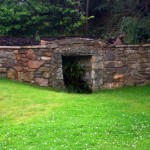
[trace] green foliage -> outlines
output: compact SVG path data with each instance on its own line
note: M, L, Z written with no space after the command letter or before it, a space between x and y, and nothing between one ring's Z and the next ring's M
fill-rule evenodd
M150 17L150 0L90 0L88 16L92 16L88 18L85 17L87 0L26 0L0 0L0 35L27 36L31 35L31 36L35 35L38 29L40 36L58 36L65 35L63 36L70 35L83 35L85 30L85 23L88 23L88 29L87 33L91 36L94 35L103 37L110 36L118 35L121 21L126 24L122 19L122 17L142 18L146 18L148 19L143 19L144 23L141 27L137 27L136 19L133 19L134 23L128 28L136 28L133 30L137 30L131 35L135 34L137 36L134 40L130 34L127 40L127 43L138 43L141 38L138 30L140 29L140 32L144 32L142 36L145 36L145 32L149 31L149 26L147 30L146 28ZM128 23L131 21L127 19Z
M85 72L83 66L79 65L81 64L70 63L66 63L63 67L64 83L65 81L66 89L67 87L68 91L72 92L83 93L89 93L92 91L89 88L87 83L85 83L87 82L83 80L84 72Z
M129 17L124 17L121 23L120 29L126 36L125 42L128 44L135 44L143 42L147 42L145 41L150 38L150 22L149 18L144 17L144 18L141 19Z
M52 34L56 33L60 34L69 33L74 33L78 31L84 23L85 21L84 14L83 12L79 10L78 5L79 5L76 1L72 0L63 1L61 0L54 1L52 0L42 0L44 1L36 0L23 0L25 1L19 0L6 0L1 2L0 3L0 18L1 22L0 27L0 34L3 35L35 35L36 31L38 30L40 35L41 34L47 33Z

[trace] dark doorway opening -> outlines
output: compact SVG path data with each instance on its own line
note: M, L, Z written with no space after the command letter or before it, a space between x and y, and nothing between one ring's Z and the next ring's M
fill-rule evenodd
M63 71L64 83L65 87L69 92L84 93L92 93L91 82L91 72L92 68L91 61L92 56L62 56L62 63Z

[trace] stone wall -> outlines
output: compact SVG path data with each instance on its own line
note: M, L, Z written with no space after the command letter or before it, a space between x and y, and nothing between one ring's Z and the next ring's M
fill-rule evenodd
M41 86L51 86L51 62L52 50L47 48L46 46L25 46L23 47L0 47L0 77L6 77L11 79L15 79L21 81L28 82L40 85Z
M103 87L105 88L109 88L118 87L126 85L137 85L141 84L150 83L150 44L148 45L120 45L113 47L108 48L108 46L105 50L104 57L104 70Z
M72 39L66 39L51 41L41 41L41 45L37 46L27 46L17 47L19 46L11 47L6 47L0 46L0 77L6 77L11 79L15 79L20 81L27 82L42 86L49 86L55 88L65 88L64 85L62 63L62 56L67 57L71 56L83 58L78 61L84 66L87 66L86 70L85 81L86 79L93 91L102 88L111 88L118 87L126 85L136 85L150 83L150 44L144 45L120 45L116 46L112 45L110 46L98 40L89 39L83 38L74 38Z

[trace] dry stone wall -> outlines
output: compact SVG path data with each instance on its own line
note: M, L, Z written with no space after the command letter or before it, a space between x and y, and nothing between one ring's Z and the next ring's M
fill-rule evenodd
M104 70L103 87L105 88L109 88L118 87L126 85L136 85L150 83L150 45L119 45L117 46L108 48L108 46L105 50L104 55Z
M79 63L84 66L86 71L85 75L85 79L88 83L91 89L95 90L103 88L113 88L122 86L127 85L134 85L145 84L150 83L150 44L144 45L120 45L116 46L112 45L107 45L99 40L88 39L84 38L73 38L71 39L66 39L51 41L41 41L41 45L37 46L27 46L17 47L19 46L11 47L5 46L0 46L0 77L4 77L17 80L24 82L27 82L42 86L49 86L55 88L65 88L64 83L63 76L62 61L63 61L62 57L80 57Z

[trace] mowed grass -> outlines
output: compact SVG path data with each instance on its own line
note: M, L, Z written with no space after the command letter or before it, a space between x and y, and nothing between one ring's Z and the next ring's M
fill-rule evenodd
M150 86L132 87L128 87L112 90L101 90L92 94L71 94L64 92L55 91L47 88L42 88L21 83L4 79L0 79L0 150L74 150L130 150L134 149L139 150L150 150Z

